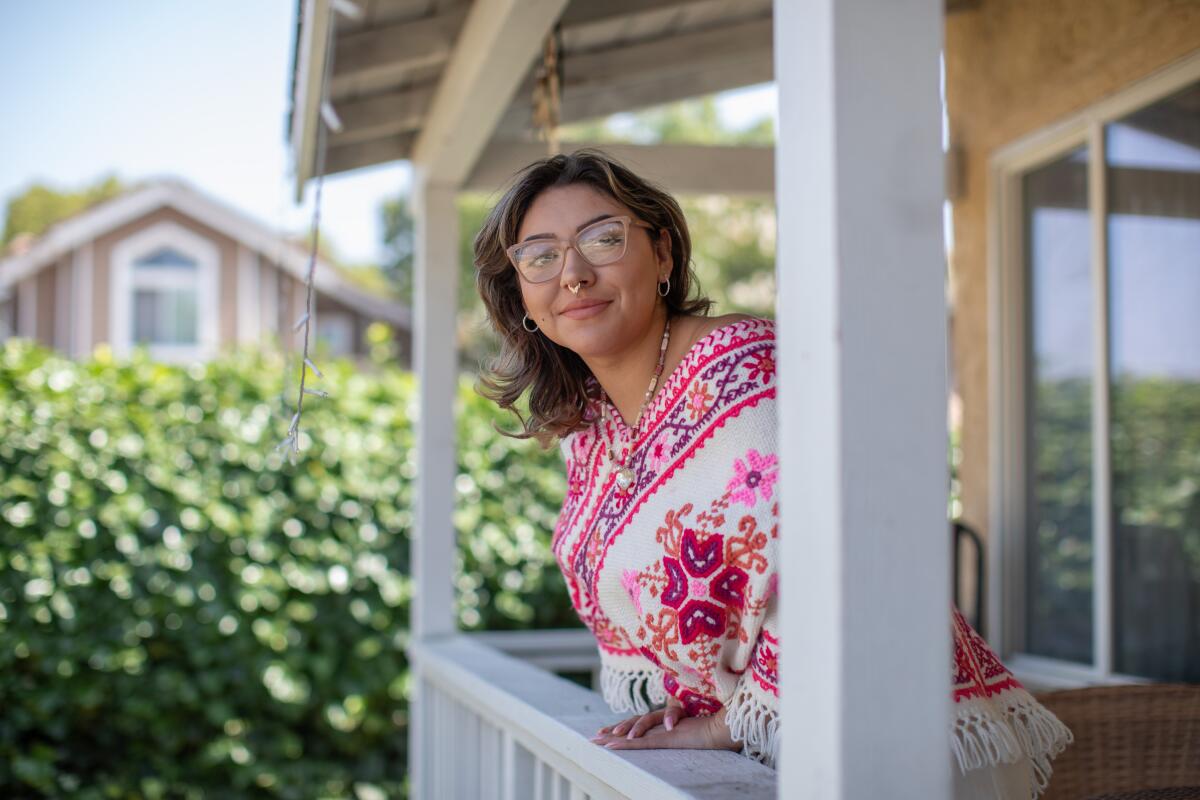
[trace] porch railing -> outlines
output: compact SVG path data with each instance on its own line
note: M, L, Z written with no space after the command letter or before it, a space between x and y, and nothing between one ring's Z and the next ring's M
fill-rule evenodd
M600 661L595 636L584 628L518 631L497 631L475 632L468 635L472 640L494 648L500 652L547 671L557 673L589 673L592 677L591 688L598 688Z
M775 797L775 771L732 752L695 750L609 751L589 741L599 727L617 720L597 693L499 650L496 634L483 636L459 635L410 643L409 655L416 680L413 748L409 759L415 771L414 798L484 798L498 800L580 800L587 798L739 799L764 800ZM565 668L576 669L574 660Z

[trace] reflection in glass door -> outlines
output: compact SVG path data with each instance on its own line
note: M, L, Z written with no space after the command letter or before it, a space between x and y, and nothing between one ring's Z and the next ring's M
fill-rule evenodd
M1091 664L1093 641L1092 394L1093 380L1091 251L1087 183L1087 147L1081 147L1059 159L1023 175L1023 193L1027 298L1026 454L1026 526L1025 653Z
M1118 672L1163 680L1200 681L1200 83L1192 86L1105 127L1109 303L1110 385L1110 428L1112 483L1114 669Z

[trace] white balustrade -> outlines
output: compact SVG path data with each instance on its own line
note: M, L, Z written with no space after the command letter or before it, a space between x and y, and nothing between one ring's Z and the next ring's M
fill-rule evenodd
M506 645L517 651L551 653L569 669L590 668L596 661L594 642L589 645L575 631L541 633L457 635L411 643L408 652L416 680L412 719L420 746L421 798L431 800L571 800L621 798L676 800L731 798L762 800L775 797L775 771L732 752L696 750L609 751L589 741L597 729L622 717L609 711L599 694L499 650ZM545 647L534 646L539 635L552 645Z

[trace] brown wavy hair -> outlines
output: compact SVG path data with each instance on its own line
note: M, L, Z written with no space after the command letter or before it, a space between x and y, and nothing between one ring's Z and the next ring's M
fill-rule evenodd
M596 396L595 383L589 393L588 379L594 377L584 361L574 351L556 344L539 331L527 332L522 323L524 310L518 275L508 258L506 248L515 242L523 219L538 194L550 188L583 183L625 205L641 219L654 226L651 237L661 236L664 228L670 237L672 265L669 293L664 299L669 317L687 314L707 315L713 302L703 295L689 296L698 283L691 267L691 241L684 214L675 199L662 188L642 178L601 150L587 148L533 162L517 174L510 186L489 213L474 241L475 282L491 325L500 339L500 351L482 370L475 391L517 415L523 429L514 433L496 428L497 432L519 439L536 438L543 448L583 425L588 401ZM523 418L515 404L528 391L529 418Z

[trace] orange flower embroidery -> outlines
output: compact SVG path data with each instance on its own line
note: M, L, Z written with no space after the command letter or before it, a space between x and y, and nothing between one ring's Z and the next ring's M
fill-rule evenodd
M664 608L659 611L657 622L652 614L646 614L645 624L654 634L651 640L651 648L661 653L667 659L671 661L679 661L679 655L671 646L679 643L677 612L671 608Z
M690 390L687 398L686 407L691 420L695 421L702 417L711 408L715 398L710 392L707 383L696 383Z

